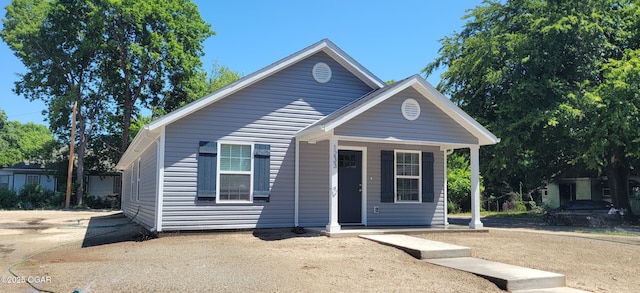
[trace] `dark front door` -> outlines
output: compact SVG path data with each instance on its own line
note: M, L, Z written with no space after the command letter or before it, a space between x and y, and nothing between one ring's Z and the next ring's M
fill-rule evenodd
M340 150L338 154L338 222L341 224L362 224L362 151Z
M560 206L564 205L570 201L576 200L576 183L560 183L559 186Z

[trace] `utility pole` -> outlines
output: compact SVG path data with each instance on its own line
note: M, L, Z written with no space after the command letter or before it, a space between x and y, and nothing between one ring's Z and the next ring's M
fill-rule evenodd
M68 174L67 179L66 194L65 207L67 210L70 206L71 191L72 183L72 177L74 161L74 157L75 135L76 121L77 101L74 102L73 110L71 126L70 151L69 157Z

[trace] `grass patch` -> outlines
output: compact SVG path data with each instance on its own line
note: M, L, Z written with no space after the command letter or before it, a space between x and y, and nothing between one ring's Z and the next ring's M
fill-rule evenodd
M542 216L542 213L537 211L521 211L505 212L485 211L481 211L481 217L506 218L538 218ZM466 216L471 217L471 212L467 212L463 213L450 214L457 216Z

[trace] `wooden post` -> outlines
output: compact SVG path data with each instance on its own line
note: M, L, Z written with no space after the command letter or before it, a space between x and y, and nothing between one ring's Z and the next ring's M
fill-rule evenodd
M70 206L71 191L72 181L72 177L74 161L74 157L75 135L76 121L77 101L74 102L73 111L71 124L72 128L71 130L70 145L70 152L69 157L68 174L67 179L66 194L65 207L67 210Z

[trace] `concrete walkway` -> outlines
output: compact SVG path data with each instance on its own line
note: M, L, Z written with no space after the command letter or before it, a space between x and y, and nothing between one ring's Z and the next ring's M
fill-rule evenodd
M385 234L381 235L361 235L360 237L401 249L413 256L419 259L454 258L471 257L471 249L467 247L449 244L400 234Z
M485 278L496 284L499 288L512 292L528 293L539 292L588 292L566 287L566 280L564 275L555 273L538 270L506 264L484 260L471 257L471 249L467 247L449 244L405 235L393 234L385 234L383 235L360 235L360 237L398 248L419 259L424 259L429 263L465 271Z

